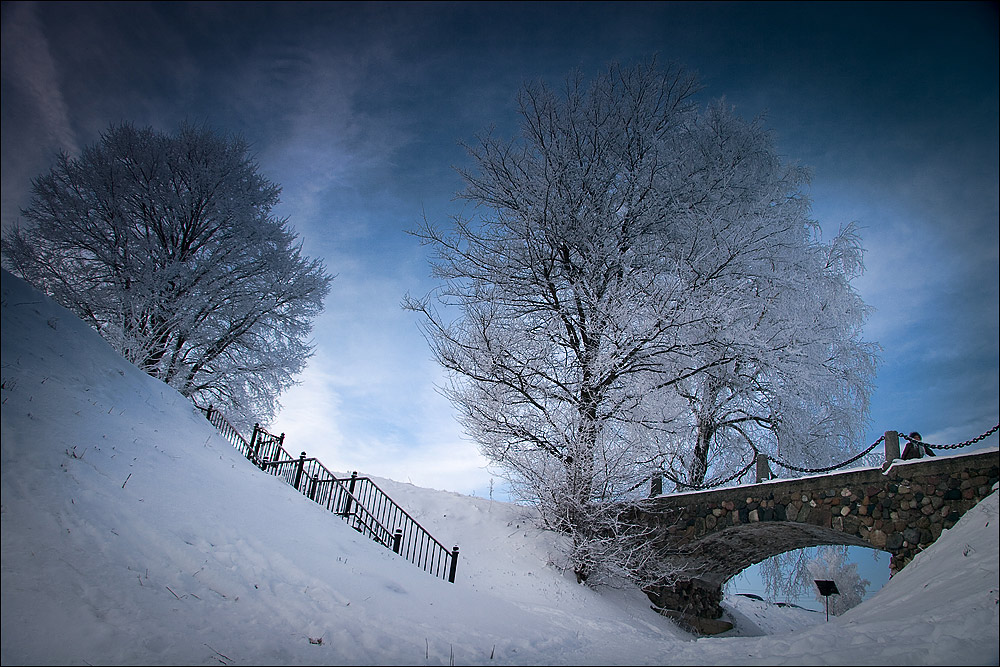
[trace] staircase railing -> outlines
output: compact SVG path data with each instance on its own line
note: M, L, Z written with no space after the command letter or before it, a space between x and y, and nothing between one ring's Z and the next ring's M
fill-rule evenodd
M343 519L357 531L399 554L425 571L454 583L459 551L458 545L449 550L436 539L368 477L359 477L355 471L349 478L338 477L328 470L318 459L307 457L304 451L295 459L283 448L284 434L276 436L255 424L251 440L247 440L227 421L222 413L211 406L201 409L209 420L230 443L248 459L264 471L279 477L307 497Z

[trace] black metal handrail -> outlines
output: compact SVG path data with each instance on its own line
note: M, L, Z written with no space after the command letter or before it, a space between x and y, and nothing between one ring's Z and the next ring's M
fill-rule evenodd
M248 441L212 405L201 409L209 420L238 451L264 471L279 477L311 500L341 517L359 532L385 546L430 573L455 583L459 547L448 550L368 477L359 477L355 471L349 478L338 478L317 459L307 457L304 451L295 459L283 448L284 434L276 437L255 423L252 438Z
M206 414L206 418L216 427L219 432L245 456L248 456L250 445L234 426L232 426L221 412L212 408L214 407L210 405L206 408L199 408Z

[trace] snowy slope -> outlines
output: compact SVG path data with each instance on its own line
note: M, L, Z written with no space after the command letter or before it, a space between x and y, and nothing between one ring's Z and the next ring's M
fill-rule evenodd
M659 664L996 664L998 657L998 574L997 497L993 494L868 601L842 617L806 629L790 618L787 632L763 637L693 638L651 610L643 594L628 590L590 590L552 564L555 536L533 528L522 507L384 480L379 484L444 543L462 548L456 585L435 578L352 531L347 525L244 460L182 396L128 364L71 314L5 272L2 281L2 619L0 654L3 664Z

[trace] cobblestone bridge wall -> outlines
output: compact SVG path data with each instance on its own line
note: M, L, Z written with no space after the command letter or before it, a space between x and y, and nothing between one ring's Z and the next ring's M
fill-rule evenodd
M887 470L875 468L787 480L775 480L747 486L670 495L649 499L640 514L640 519L656 527L656 543L664 559L672 561L683 573L674 583L649 587L646 594L660 607L703 618L718 618L721 614L722 585L745 568L782 552L810 546L841 544L870 547L891 553L890 574L896 573L941 535L942 531L953 526L964 513L990 493L1000 471L1000 451L993 449L982 452L894 462Z

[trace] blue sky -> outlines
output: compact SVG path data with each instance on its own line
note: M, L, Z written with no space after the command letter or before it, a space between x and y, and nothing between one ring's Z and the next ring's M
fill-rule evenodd
M454 168L469 163L461 143L490 128L503 137L517 132L515 96L523 81L542 79L556 85L575 67L590 76L611 62L676 61L700 74L703 102L723 96L745 116L764 114L782 155L812 168L813 214L830 237L852 220L861 224L868 271L855 285L874 310L865 334L883 348L866 447L888 429L919 430L930 442L951 443L979 435L998 422L998 20L996 3L385 3L3 3L2 12L2 222L5 230L28 202L30 179L48 168L57 149L76 152L120 120L172 132L185 119L242 135L252 143L263 174L284 187L279 214L288 217L310 256L323 258L336 280L315 330L316 355L272 425L293 450L306 450L335 471L359 470L432 488L488 496L493 474L455 422L451 407L434 389L443 380L412 315L399 307L404 294L422 295L433 287L426 249L405 232L424 218L443 225L463 208L453 197L463 186Z

